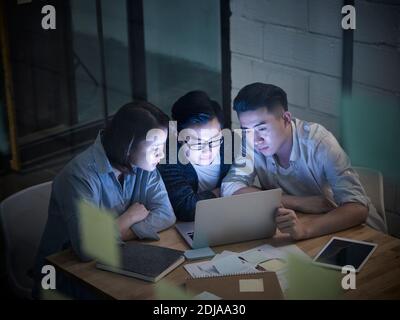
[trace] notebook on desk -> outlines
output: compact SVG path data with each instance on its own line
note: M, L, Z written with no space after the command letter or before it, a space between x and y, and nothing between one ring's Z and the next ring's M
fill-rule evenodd
M283 299L283 294L275 272L259 272L261 273L243 274L209 277L187 279L186 284L186 290L193 294L199 294L203 292L208 292L223 299L232 300L279 300Z
M129 242L121 246L121 266L117 268L117 267L104 264L100 262L96 262L96 267L103 270L117 273L128 276L133 277L152 282L156 282L183 263L185 259L183 255L183 251L162 247L133 242Z

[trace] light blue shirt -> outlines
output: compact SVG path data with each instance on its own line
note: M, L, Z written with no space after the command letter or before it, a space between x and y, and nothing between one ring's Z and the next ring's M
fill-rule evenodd
M199 183L198 184L198 191L200 192L207 191L211 191L217 187L220 178L220 174L221 170L220 164L200 165L192 164L192 165L195 170L196 171Z
M292 135L293 143L290 158L290 165L286 169L280 166L274 156L265 156L256 150L247 151L246 166L233 165L222 183L221 192L223 196L229 196L241 188L253 185L256 175L263 189L281 188L285 194L300 196L324 195L338 205L350 202L360 203L369 208L367 224L381 231L387 231L382 217L378 213L363 189L357 174L351 166L350 160L333 135L321 125L296 119L292 120ZM235 163L242 163L241 158Z
M47 222L42 238L38 253L36 269L43 263L45 257L71 246L82 260L90 260L82 253L80 245L79 224L77 203L83 199L99 207L114 212L118 216L125 212L130 205L137 202L143 204L149 211L149 215L143 220L130 226L134 233L141 239L148 239L159 240L157 232L167 228L174 224L176 219L163 182L157 170L149 172L135 167L132 173L125 176L122 188L117 178L103 148L99 134L94 144L68 163L56 177L53 182Z

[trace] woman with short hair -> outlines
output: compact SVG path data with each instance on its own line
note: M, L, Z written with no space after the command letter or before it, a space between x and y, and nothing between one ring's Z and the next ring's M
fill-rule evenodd
M136 238L143 239L159 239L156 233L169 227L175 223L175 217L163 182L159 173L156 169L157 164L164 156L164 146L167 136L168 116L152 104L144 101L140 101L126 104L120 108L104 131L100 132L92 145L68 163L54 179L48 213L48 218L37 255L35 271L36 288L35 295L40 284L42 276L41 271L45 257L70 247L82 261L92 260L90 253L82 251L79 224L79 213L78 204L82 201L86 201L96 207L105 209L115 214L120 240L124 241ZM57 289L74 296L82 297L82 288L76 292L71 289L66 289L68 281L64 279L57 279ZM159 134L149 139L145 138L151 130Z

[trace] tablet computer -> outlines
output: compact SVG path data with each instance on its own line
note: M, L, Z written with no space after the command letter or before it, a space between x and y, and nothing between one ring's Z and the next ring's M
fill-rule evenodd
M329 241L313 260L313 263L323 266L340 270L347 265L353 266L358 273L371 255L372 255L378 244L337 237L332 237Z

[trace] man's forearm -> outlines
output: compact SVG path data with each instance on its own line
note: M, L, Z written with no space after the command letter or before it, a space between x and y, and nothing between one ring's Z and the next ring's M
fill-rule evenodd
M368 208L358 203L346 203L321 216L310 221L306 226L306 237L309 238L317 237L323 235L333 233L342 230L347 229L365 222L367 218L368 214Z
M336 206L335 204L323 196L310 196L304 197L288 195L282 195L282 203L285 208L291 209L298 212L307 213L324 213L333 210Z

